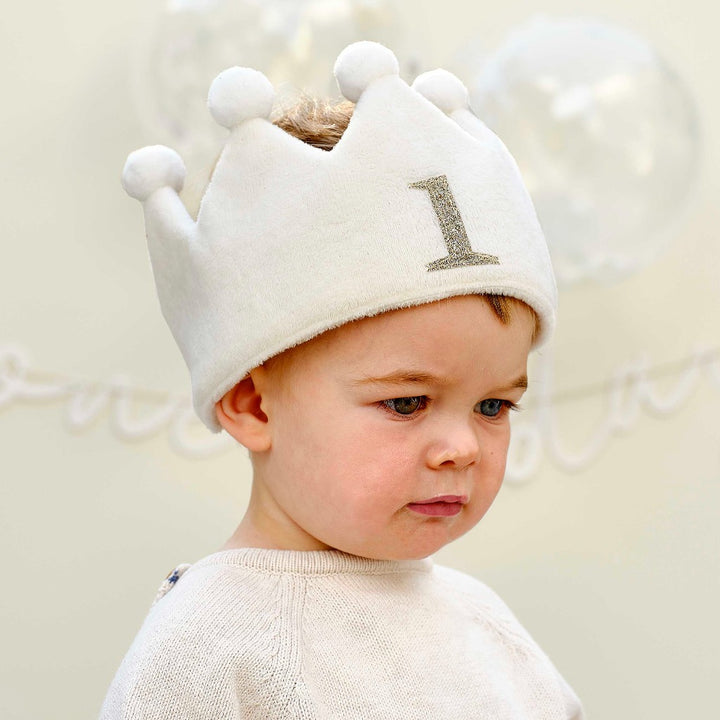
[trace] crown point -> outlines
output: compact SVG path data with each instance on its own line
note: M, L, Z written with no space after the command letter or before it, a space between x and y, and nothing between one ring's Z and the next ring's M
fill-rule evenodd
M464 109L468 107L468 90L459 78L446 70L440 68L418 75L411 87L421 94L445 113L449 114L459 109Z
M360 41L349 45L341 52L336 61L334 68L334 74L341 92L345 98L356 103L367 86L375 80L386 76L399 74L399 66L397 58L390 49L379 43L371 41Z
M172 187L176 192L180 192L184 183L186 172L184 164L177 152L168 147L161 145L155 145L142 148L131 153L126 160L122 175L122 184L128 195L143 202L157 189L168 186Z
M231 129L248 119L257 118L268 118L272 110L275 94L274 87L263 73L251 68L235 66L223 71L213 81L208 94L208 107L215 121L221 126Z

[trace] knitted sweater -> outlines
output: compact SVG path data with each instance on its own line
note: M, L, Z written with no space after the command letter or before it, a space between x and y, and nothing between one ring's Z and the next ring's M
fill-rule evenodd
M505 720L582 720L581 705L571 688L497 595L484 584L464 573L432 563L431 559L394 561L365 559L338 551L304 551L245 548L216 552L189 566L180 566L164 584L114 678L102 706L100 720L281 720L468 719Z

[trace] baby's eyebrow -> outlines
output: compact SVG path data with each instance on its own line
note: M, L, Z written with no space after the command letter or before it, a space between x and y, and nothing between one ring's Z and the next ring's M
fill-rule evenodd
M447 385L451 383L450 379L422 371L408 370L398 370L386 375L380 376L368 376L352 381L350 385L357 386L362 386L368 384L402 385L413 384L426 384Z
M400 385L417 384L429 385L427 384L442 385L447 385L451 384L452 380L448 378L421 371L409 370L398 370L386 375L380 376L368 376L352 381L351 385L355 387L371 384ZM505 386L498 388L500 392L510 391L514 389L527 389L528 385L528 376L524 374Z
M515 380L508 385L497 389L502 392L505 391L510 391L514 389L521 389L526 390L528 387L528 379L527 375L523 374Z

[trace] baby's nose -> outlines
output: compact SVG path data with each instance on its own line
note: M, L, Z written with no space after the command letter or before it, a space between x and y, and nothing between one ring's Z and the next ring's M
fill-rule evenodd
M478 440L477 430L468 423L455 422L451 425L447 423L442 429L440 435L428 450L427 464L433 468L452 467L463 468L477 461L480 456L480 444Z

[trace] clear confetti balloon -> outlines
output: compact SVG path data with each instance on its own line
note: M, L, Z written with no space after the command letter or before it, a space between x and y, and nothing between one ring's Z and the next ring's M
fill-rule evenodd
M550 246L559 282L566 285L588 278L613 281L648 265L666 246L686 213L698 171L700 136L696 106L690 91L645 40L623 29L589 19L553 19L538 16L514 32L501 49L470 69L471 46L457 56L464 65L474 111L501 137L517 161L530 192Z
M337 98L339 93L332 71L336 57L347 44L363 39L379 41L394 50L401 65L401 75L411 79L419 70L398 12L396 0L169 0L164 11L149 24L137 55L133 75L137 112L148 134L180 151L186 160L215 154L225 132L211 121L206 106L208 88L217 74L226 68L236 65L252 67L262 71L277 88L277 106L281 108L294 100L300 89L322 96Z

